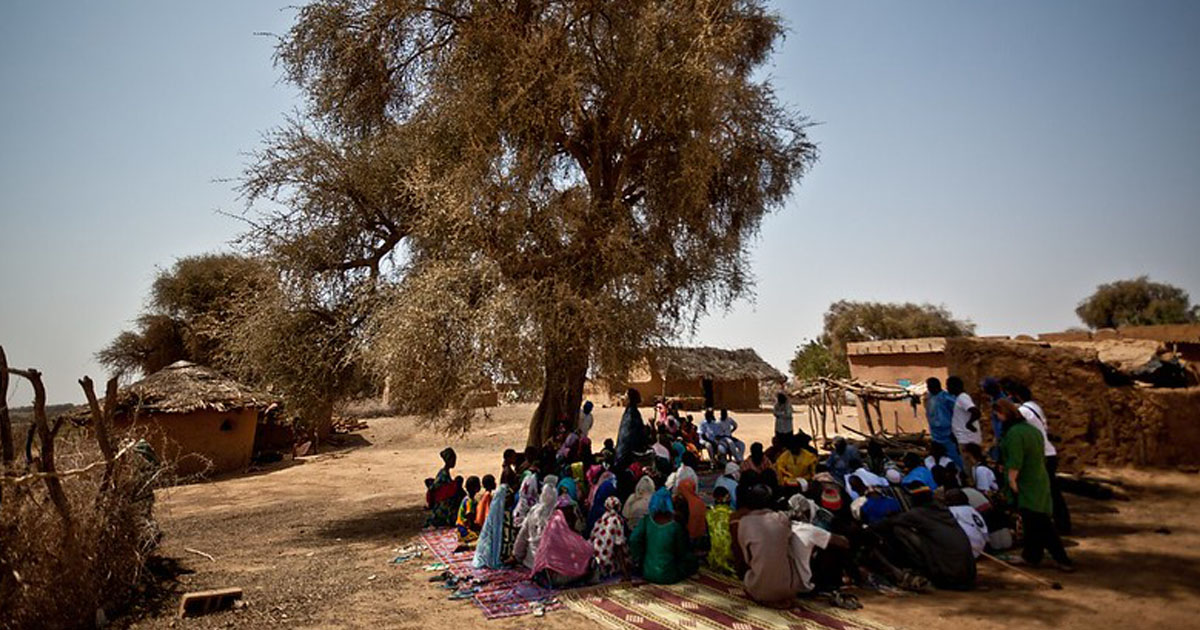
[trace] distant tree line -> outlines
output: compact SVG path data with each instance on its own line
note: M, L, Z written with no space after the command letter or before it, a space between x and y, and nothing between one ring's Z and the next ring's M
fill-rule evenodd
M791 362L791 372L798 380L824 377L849 377L846 344L852 342L902 338L967 336L974 334L975 326L972 322L955 318L946 308L929 304L862 302L842 300L831 305L825 315L823 332L817 339L805 341L797 350ZM1195 323L1200 320L1200 305L1192 305L1188 293L1179 287L1151 281L1146 276L1099 285L1094 293L1079 303L1076 313L1082 322L1091 329L1146 325Z

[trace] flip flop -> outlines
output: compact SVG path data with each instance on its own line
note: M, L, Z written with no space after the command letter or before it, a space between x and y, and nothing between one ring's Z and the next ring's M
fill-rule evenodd
M906 590L917 592L930 592L932 587L928 579L923 576L910 571L905 571L902 576L899 586Z
M476 588L469 588L467 589L463 589L455 592L448 597L449 600L457 600L470 599L480 590Z
M828 594L831 605L838 608L848 610L860 610L862 606L857 597L852 594L839 591L833 591Z

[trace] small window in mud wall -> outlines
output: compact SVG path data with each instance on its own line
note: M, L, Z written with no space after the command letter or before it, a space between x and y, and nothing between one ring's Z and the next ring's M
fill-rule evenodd
M220 426L220 431L225 432L229 432L233 431L234 427L234 423L232 419L226 418Z

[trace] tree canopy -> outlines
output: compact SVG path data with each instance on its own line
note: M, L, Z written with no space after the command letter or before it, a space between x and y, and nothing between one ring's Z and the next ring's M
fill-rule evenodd
M819 340L808 340L799 347L790 363L790 370L794 377L802 380L815 379L821 377L849 377L849 372L847 363L836 358L830 348Z
M824 328L821 340L839 363L846 365L846 344L853 342L889 339L968 336L974 333L975 325L968 320L957 320L945 307L930 304L841 301L832 304L824 316Z
M576 410L589 372L620 373L645 349L694 326L699 315L746 295L752 283L746 254L766 212L779 208L816 156L803 118L783 107L758 72L783 34L781 21L757 0L398 0L329 0L305 5L276 52L285 75L307 97L304 112L268 137L242 181L252 227L243 242L281 266L287 309L343 313L336 352L360 353L367 366L393 381L394 403L458 429L471 421L464 402L488 379L515 380L543 392L528 438L538 443L556 420Z
M98 361L119 373L149 375L176 361L185 360L207 365L215 363L219 341L216 330L231 319L236 302L235 296L247 291L258 292L274 282L261 262L235 254L207 254L181 258L169 269L160 271L153 282L145 311L137 318L134 330L123 331L107 346L97 353Z
M1084 324L1093 329L1126 326L1187 323L1198 321L1198 308L1191 305L1188 293L1181 288L1168 284L1151 281L1146 275L1129 280L1122 280L1099 285L1094 293L1080 302L1076 309L1076 313Z

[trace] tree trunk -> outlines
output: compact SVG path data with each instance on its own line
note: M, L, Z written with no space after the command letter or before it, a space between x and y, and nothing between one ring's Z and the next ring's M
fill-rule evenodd
M0 346L0 395L0 433L0 460L3 466L3 474L9 474L15 455L10 419L7 404L7 397L9 382L8 366L4 350Z
M12 475L12 464L15 457L15 451L12 436L11 426L7 402L9 379L6 356L2 347L0 347L0 469L0 475L7 476ZM0 501L2 501L2 495L0 495Z
M543 392L540 402L531 419L526 445L540 447L551 434L556 423L564 419L570 421L578 411L582 402L583 390L587 375L588 363L587 347L576 346L567 350L557 351L553 348L547 348Z
M55 467L55 458L54 441L62 421L61 417L52 428L46 414L46 394L40 372L35 369L22 370L9 368L7 372L26 378L32 385L34 392L34 423L30 431L36 430L40 445L39 465L41 472L48 473L44 480L51 500L68 530L72 529L73 525L70 508Z

